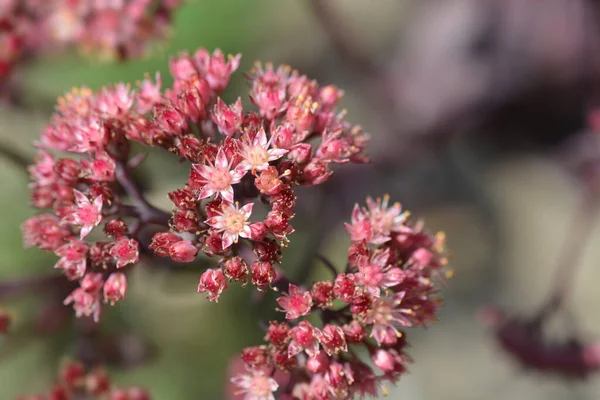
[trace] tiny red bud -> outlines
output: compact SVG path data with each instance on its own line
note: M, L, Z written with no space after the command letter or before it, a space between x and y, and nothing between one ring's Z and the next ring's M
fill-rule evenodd
M251 266L251 280L252 284L256 286L260 289L267 286L272 282L275 277L275 270L269 262L255 261Z
M236 281L246 281L249 270L247 263L240 257L237 256L224 262L223 269L225 276L229 279Z

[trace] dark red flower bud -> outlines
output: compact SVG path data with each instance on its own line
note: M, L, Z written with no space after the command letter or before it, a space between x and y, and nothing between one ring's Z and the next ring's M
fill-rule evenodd
M170 232L161 232L155 234L149 247L153 250L155 254L161 257L165 257L169 256L169 250L171 245L182 240L180 237Z
M276 275L275 271L272 265L268 262L256 261L251 266L251 280L252 284L256 286L260 289L269 285L274 279Z
M128 227L126 223L120 218L113 220L109 221L105 224L104 231L107 236L114 238L120 238L128 233Z

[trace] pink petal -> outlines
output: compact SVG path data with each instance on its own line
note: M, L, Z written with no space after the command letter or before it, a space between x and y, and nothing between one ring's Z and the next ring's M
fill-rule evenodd
M99 195L99 196L95 198L93 204L94 208L100 212L102 208L103 204L103 199L102 195ZM99 217L100 221L101 219L101 214Z
M234 170L230 171L230 174L232 178L232 184L239 183L243 177L244 177L247 172L247 168L246 170L241 164L238 164Z
M207 188L207 186L204 186L200 191L199 196L198 194L198 199L203 199L209 197L215 193L215 191L211 188Z
M83 226L82 225L80 232L80 239L82 239L86 237L91 231L93 228L93 226L87 225Z
M227 233L223 233L222 239L222 243L223 249L225 249L232 245L237 238L237 235L232 235Z
M81 192L76 189L73 189L73 191L75 198L77 206L82 207L80 206L90 204L90 202L88 198Z
M215 167L219 169L228 169L228 163L227 158L222 148L220 148L217 154L215 162Z
M193 167L196 172L201 176L206 179L214 170L214 168L210 166L202 164L194 164Z
M230 186L225 190L219 192L222 198L228 202L232 203L234 200L234 192L232 187Z
M252 230L251 230L250 226L246 225L247 226L244 226L243 230L244 231L239 234L240 237L249 238L250 238L252 234Z
M284 155L289 151L285 149L275 148L271 148L273 149L268 150L269 157L269 161L272 161L278 159Z
M240 210L241 211L245 214L246 219L248 219L250 216L251 215L254 203L250 202L243 206Z
M266 133L265 132L263 128L261 128L255 137L254 140L253 144L255 145L259 145L264 148L266 147L267 143Z

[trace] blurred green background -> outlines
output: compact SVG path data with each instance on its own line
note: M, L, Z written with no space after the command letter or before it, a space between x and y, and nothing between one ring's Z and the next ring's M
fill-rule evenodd
M599 399L600 385L596 379L574 385L557 379L524 374L500 351L475 316L479 305L496 301L522 311L531 311L544 299L552 278L552 269L578 197L577 188L571 177L550 158L529 153L502 157L494 163L481 161L486 156L460 144L398 171L388 171L348 195L347 204L339 204L348 219L353 201L362 201L367 194L391 193L417 216L423 216L430 230L446 230L456 276L445 289L446 301L439 323L428 330L409 332L415 364L388 397L392 399ZM147 59L118 64L99 64L71 54L51 56L29 66L22 76L26 108L0 108L0 140L32 156L32 144L49 117L56 98L74 86L96 87L118 81L134 82L149 72L159 71L168 79L168 57L185 50L193 51L200 46L243 55L242 64L224 97L230 100L247 91L243 73L257 60L288 64L325 84L335 83L347 92L342 105L349 110L348 120L364 125L373 135L373 159L400 139L392 136L377 136L382 123L365 93L362 79L348 72L343 60L336 57L326 35L314 21L307 1L232 0L220 1L192 0L178 11L171 40ZM181 272L170 274L138 266L132 274L126 300L107 311L101 329L108 333L124 330L140 336L158 350L151 361L131 369L110 368L116 384L146 386L157 400L222 399L229 358L247 345L258 344L263 339L257 316L268 319L271 302L257 308L248 301L250 293L232 284L217 306L196 293L197 273ZM42 304L28 297L5 305L15 316L14 334L0 340L0 400L44 390L54 379L59 358L73 351L72 335L66 332L43 339L32 337L28 322ZM28 204L27 176L12 165L0 160L0 208L3 218L0 227L0 278L16 278L48 271L55 259L34 249L22 250L19 224L33 213ZM359 0L332 1L344 22L354 30L357 44L367 49L377 63L393 58L401 26L410 22L404 12L407 1L379 0L376 5ZM593 245L600 237L596 229L585 251L584 264L570 307L577 323L571 328L590 338L600 333L600 319L594 316L600 312L600 294L597 290L599 246ZM149 196L154 204L170 209L166 193L185 182L187 171L155 153L144 165L145 176L152 176ZM284 258L284 268L299 269L305 245L310 239L302 230L310 222L299 219ZM343 261L348 241L341 224L319 246L334 260Z

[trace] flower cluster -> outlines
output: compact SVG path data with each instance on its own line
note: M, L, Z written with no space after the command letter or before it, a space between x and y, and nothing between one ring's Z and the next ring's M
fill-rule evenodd
M104 58L123 58L139 56L145 53L150 40L164 37L167 33L174 9L180 5L182 0L3 0L0 3L0 80L7 78L18 63L35 54L69 46L76 46L83 52Z
M75 90L60 99L51 123L44 130L38 143L39 152L32 167L31 202L35 208L50 210L24 221L22 228L25 245L52 251L60 258L55 267L79 285L64 302L73 306L77 314L99 318L101 301L114 303L124 297L127 285L125 269L138 261L141 252L153 256L166 257L177 263L193 262L199 253L218 258L219 266L208 270L201 277L198 290L215 302L230 280L250 282L260 289L268 287L276 276L281 250L294 230L291 224L296 202L295 187L317 185L330 178L333 164L368 161L363 152L368 137L359 127L349 124L335 108L343 93L333 86L322 86L289 68L257 65L249 74L250 100L257 106L256 111L244 110L241 98L229 106L218 95L227 87L231 74L239 67L240 55L225 57L218 49L212 54L201 48L195 54L182 54L171 60L170 67L174 80L172 87L161 90L161 76L147 77L135 88L122 84L104 88L95 93L85 88ZM168 194L175 207L171 215L158 209L146 201L131 173L144 159L144 153L132 154L132 142L172 152L189 165L189 179L181 188ZM266 216L259 219L253 213L257 207L266 207ZM142 233L158 229L152 240L144 241ZM108 240L103 240L96 227L101 225ZM385 231L388 221L382 220L380 230ZM253 250L242 257L243 249Z
M150 396L146 390L137 387L123 388L113 388L109 378L103 370L99 369L88 371L83 364L73 361L65 361L61 367L59 373L58 382L45 394L32 395L19 397L17 400L72 400L80 398L90 399L123 400L150 400Z
M404 352L406 342L405 327L424 326L434 320L440 301L433 279L439 275L446 263L443 234L433 236L423 231L423 223L408 224L399 204L389 205L387 197L376 201L368 199L366 208L355 207L352 217L352 223L347 225L352 241L348 254L347 269L329 281L315 282L308 290L289 283L289 290L277 300L287 321L270 323L265 337L266 345L245 348L241 354L248 371L231 379L246 395L245 400L274 399L274 393L279 390L277 399L319 400L352 398L356 395L376 395L385 381L396 382L404 371L410 359ZM273 379L270 373L276 369L288 372L284 384ZM355 351L361 347L369 355L374 368Z

